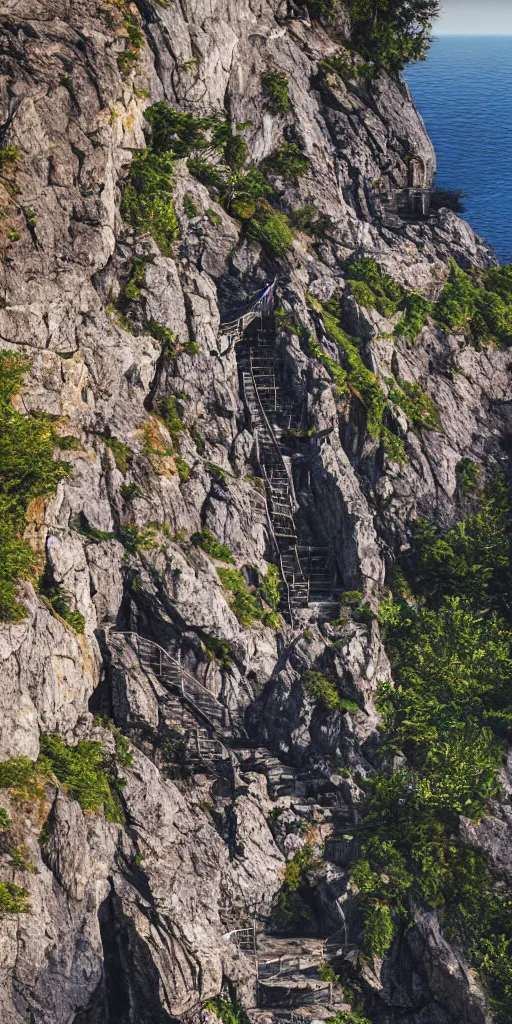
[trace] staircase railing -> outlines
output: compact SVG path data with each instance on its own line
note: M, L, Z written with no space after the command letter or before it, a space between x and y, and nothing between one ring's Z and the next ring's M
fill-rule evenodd
M301 603L307 606L309 591L307 580L303 573L297 549L297 533L294 520L293 509L293 486L288 469L284 460L279 442L262 402L254 373L252 352L249 352L248 361L249 372L257 406L257 411L263 425L263 430L267 437L267 441L273 448L276 460L282 472L286 477L287 502L283 505L283 511L275 510L273 515L289 519L292 532L289 537L291 542L287 546L295 561L296 570L292 571L293 582L290 587L290 572L283 560L281 548L273 520L272 509L268 511L272 537L278 556L281 572L286 588L286 605L290 620L293 624L293 588L303 588L304 592ZM267 471L264 458L261 452L259 435L257 438L257 454L267 489L272 499L273 482ZM245 393L246 403L251 411L251 404ZM256 426L257 436L260 429ZM242 371L242 381L244 376Z
M125 637L135 650L142 665L146 666L164 685L169 684L178 689L184 699L208 724L214 733L223 726L226 709L190 672L183 667L180 661L172 656L159 645L142 637L133 631L123 631L111 630L111 636ZM238 763L234 754L222 742L217 736L213 741L198 729L196 737L198 752L210 753L217 749L219 757Z

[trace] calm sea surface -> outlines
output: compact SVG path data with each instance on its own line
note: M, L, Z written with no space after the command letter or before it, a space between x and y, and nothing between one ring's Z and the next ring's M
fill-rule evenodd
M437 186L461 190L467 194L465 217L477 233L483 237L494 247L501 262L512 263L512 36L442 36L434 42L426 62L408 67L406 77L437 153L438 167L436 182Z

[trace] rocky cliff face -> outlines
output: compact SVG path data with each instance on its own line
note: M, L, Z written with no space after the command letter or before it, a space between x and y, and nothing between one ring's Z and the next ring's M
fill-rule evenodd
M17 408L45 414L78 443L64 454L73 469L51 498L31 504L27 534L53 587L83 619L83 633L27 580L19 584L26 617L0 627L2 665L0 744L2 761L38 758L42 736L60 734L68 747L94 739L114 764L120 729L131 752L114 771L124 778L121 822L87 809L53 776L31 797L11 784L0 791L24 865L2 846L1 878L28 889L29 912L1 915L2 1024L145 1024L208 1015L202 1004L222 991L253 1015L278 1013L264 985L257 994L255 961L225 935L256 920L269 960L307 940L314 963L322 941L347 927L353 899L348 865L321 859L321 847L338 823L356 824L363 776L373 773L379 737L375 693L391 672L375 618L389 567L411 544L411 524L421 513L444 525L458 517L456 468L464 457L484 466L503 461L511 426L507 352L470 347L462 335L426 325L414 346L392 339L394 320L359 305L345 282L345 260L355 252L369 256L402 285L436 299L447 278L450 256L463 268L492 266L493 255L464 222L446 209L418 222L381 214L375 182L398 188L410 181L411 154L427 188L435 170L435 156L406 86L383 74L371 83L319 72L319 64L339 49L335 36L281 0L110 3L10 0L1 5L1 143L17 154L1 165L1 346L30 360ZM149 232L136 232L120 214L132 157L151 140L145 109L162 100L197 117L224 109L243 129L250 162L260 165L286 141L309 158L307 171L294 179L269 170L280 210L312 207L327 228L316 236L297 229L287 255L272 255L190 171L185 158L174 160L174 204L180 232L165 255ZM274 342L283 465L293 475L295 514L304 547L318 550L325 593L277 621L259 585L279 558L267 518L254 409L242 387L240 353L220 329L275 278L281 318L263 328ZM344 939L347 976L361 984L379 1024L401 1019L420 1024L491 1021L482 989L460 950L444 938L435 914L417 910L414 926L397 940L385 961L358 959L358 922ZM330 351L317 306L341 294L346 327L361 340L362 362L378 376L414 382L436 402L440 428L418 430L399 407L388 414L408 460L395 461L366 429L367 407L357 387L341 394L329 368L301 343L296 324ZM305 847L316 857L301 932L278 907L286 864ZM489 846L507 867L510 820L497 814L490 830L468 821L469 841ZM326 707L302 684L307 670L331 679L343 703ZM264 73L288 77L288 110L271 111L262 83ZM360 591L367 621L331 610L343 591ZM242 613L227 572L247 566L240 585L252 610ZM347 1013L352 998L342 979L330 1002ZM305 1006L317 984L311 983L294 1002ZM312 1016L335 1012L319 1003Z

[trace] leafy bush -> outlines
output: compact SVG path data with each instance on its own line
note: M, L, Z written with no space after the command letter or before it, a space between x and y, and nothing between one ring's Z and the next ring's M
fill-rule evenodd
M179 455L175 455L174 459L176 467L179 477L182 482L187 482L190 478L191 473L191 469L187 462Z
M397 579L399 592L396 602L384 601L379 614L397 686L382 685L378 701L386 730L381 773L371 782L365 816L360 829L362 854L353 871L366 921L366 940L369 951L382 951L401 919L408 919L415 905L438 910L445 933L464 947L473 966L481 971L500 1020L509 1020L512 1009L512 908L508 896L496 888L483 855L459 841L458 828L460 815L478 820L486 811L489 799L497 795L503 756L503 739L512 725L512 644L509 549L509 500L499 476L479 499L479 507L452 529L444 532L428 523L418 523L416 535L417 558L408 567L415 596ZM396 752L406 756L406 766L393 770L392 759Z
M325 307L321 314L326 332L330 338L338 344L340 353L348 365L347 382L350 391L362 400L367 410L367 427L370 437L376 438L380 436L384 411L386 407L386 400L376 376L364 364L357 346L341 328L338 320Z
M403 302L404 312L399 322L395 325L393 333L396 338L403 337L413 344L426 322L428 317L432 315L432 304L419 293L413 291L407 293Z
M353 81L359 78L365 78L371 80L375 75L375 65L356 59L353 54L346 49L340 50L321 61L319 65L320 72L324 75L336 74L345 81Z
M125 0L118 4L122 13L124 26L128 35L129 45L127 49L118 55L117 60L118 66L124 77L128 76L132 69L139 59L142 46L145 38L139 23L136 8Z
M247 159L248 153L248 146L242 136L238 135L233 135L227 142L224 148L224 154L227 165L234 171L240 171ZM219 217L214 214L214 216Z
M450 277L438 301L433 305L433 317L445 330L461 330L468 334L471 340L476 343L495 341L503 345L510 345L512 341L512 267L505 266L485 272L481 275L481 283L477 283L452 261Z
M329 215L320 213L313 204L308 204L303 207L292 211L290 215L290 219L292 226L298 230L303 231L311 235L316 239L323 240L334 231L335 227L334 223Z
M123 484L120 488L120 492L122 496L125 501L131 501L133 498L142 496L143 492L139 484L133 482L129 484Z
M248 230L249 236L259 241L272 256L284 257L291 247L293 240L293 234L287 216L283 213L277 213L267 202L261 201L257 207L255 215L251 218Z
M209 999L204 1002L204 1007L214 1013L222 1022L222 1024L249 1024L249 1019L243 1007L234 1000L228 1000L224 999L220 996L213 999Z
M28 899L29 895L27 890L10 882L0 881L0 914L27 913L31 908Z
M256 594L251 592L243 573L237 569L230 569L218 568L217 572L225 589L231 592L231 608L243 627L251 627L255 621L260 621L266 626L276 630L281 624L280 616L274 611L270 611L263 606L261 599L264 595L261 587Z
M14 621L24 617L25 609L16 599L16 580L29 579L35 582L38 558L22 536L27 524L27 511L31 501L48 496L54 492L60 480L69 475L71 468L69 464L54 459L53 452L58 443L58 437L50 420L46 417L25 416L13 408L12 398L20 389L25 371L29 368L29 363L16 353L3 350L0 354L0 619Z
M187 217L191 219L196 217L200 214L198 210L192 195L190 193L186 193L183 200L183 205L184 211Z
M302 677L301 684L308 695L317 703L330 710L335 710L355 712L359 710L358 706L352 701L342 698L338 692L336 685L329 680L321 673L313 670L308 670Z
M62 585L56 583L53 578L52 574L48 565L47 565L38 585L39 593L45 597L55 612L63 619L79 634L83 634L85 626L85 618L79 611L70 609L70 597Z
M462 200L466 197L466 193L458 190L447 189L435 186L432 191L430 198L430 209L435 212L443 208L447 208L458 214L464 213L466 209L465 205Z
M282 887L279 892L278 903L281 910L285 915L291 917L296 911L292 897L299 890L306 880L308 872L317 869L321 863L314 858L313 842L307 841L303 847L296 851L285 867Z
M60 735L45 735L41 742L41 751L37 764L39 771L50 778L55 777L79 803L83 810L97 812L102 808L107 820L121 823L124 819L120 797L123 782L118 778L114 760L108 755L99 742L91 740L83 740L73 747L68 747Z
M277 609L280 601L280 593L281 579L279 569L274 564L269 564L268 572L260 587L260 592L265 601L269 604L272 609Z
M183 429L183 424L177 410L175 397L164 397L160 402L159 408L160 416L172 437L176 437Z
M310 165L310 161L308 157L304 155L296 143L283 143L276 152L268 157L265 162L266 168L273 173L295 182L309 170Z
M27 757L21 756L10 760L0 762L0 789L9 789L14 802L21 803L44 799L44 790L40 776L34 763Z
M125 521L121 525L119 538L128 553L134 555L143 550L149 550L154 549L157 545L155 538L155 526L149 526L140 528L135 525Z
M229 669L232 661L232 653L229 641L206 634L202 634L201 639L203 645L206 651L211 658L216 660L224 669Z
M228 546L217 541L212 532L208 528L204 528L199 532L194 533L191 538L192 543L199 547L212 557L225 562L232 563L234 562L233 556Z
M439 416L435 405L430 396L423 392L417 383L396 378L396 386L392 387L389 393L389 401L402 409L411 424L421 429L434 430L439 429Z
M130 167L129 178L124 191L121 209L122 216L138 233L149 231L164 255L170 255L172 242L179 236L179 226L173 203L174 182L172 158L166 154L160 155L149 148L135 154Z
M391 277L383 271L373 259L366 257L350 258L345 265L345 270L348 282L358 303L369 308L375 308L382 315L389 318L397 311L404 296L404 292L401 286Z
M456 468L456 474L458 485L462 493L473 494L478 491L479 473L477 464L469 458L465 457L458 462Z
M408 63L425 59L431 40L430 32L435 18L439 12L439 0L381 0L377 3L373 0L348 0L348 6L351 22L351 42L357 52L375 63L376 67L397 74ZM324 5L329 0L320 0Z
M129 446L115 438L111 437L103 439L105 444L112 453L117 469L124 475L126 474L131 463L133 454Z
M290 109L288 78L283 72L267 72L262 74L261 78L263 91L267 98L267 105L271 112L276 114L281 113L288 113Z

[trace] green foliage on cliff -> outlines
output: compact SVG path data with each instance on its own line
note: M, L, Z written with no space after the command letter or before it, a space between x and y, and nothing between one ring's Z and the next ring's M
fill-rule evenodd
M480 820L490 798L498 794L504 740L512 725L512 598L509 535L510 504L505 488L499 476L492 482L474 510L454 528L444 532L428 523L419 523L416 532L416 558L408 573L415 597L407 586L399 585L396 600L382 603L380 618L396 684L381 687L380 707L385 727L381 772L370 784L365 817L360 829L362 856L353 871L367 923L367 951L384 953L401 918L407 920L414 905L437 910L447 935L463 944L473 965L482 973L501 1020L509 1020L512 1009L512 901L495 886L483 855L463 844L457 836L460 816ZM392 770L392 757L404 753L407 766ZM376 921L383 938L375 940Z
M404 289L392 277L384 272L373 259L366 257L357 257L347 261L345 268L348 283L358 304L367 308L375 308L382 316L390 317L397 311L404 295Z
M30 503L36 499L47 497L54 492L59 481L70 474L70 464L55 459L53 454L58 442L54 424L46 416L23 415L13 407L12 400L21 387L24 375L30 364L17 353L5 350L0 353L0 620L15 621L23 617L25 610L16 598L16 583L20 578L35 581L37 573L37 555L22 538L27 523L27 514Z
M307 670L302 677L301 683L305 691L315 702L329 710L349 711L353 713L357 712L360 708L354 702L341 697L335 684L318 671Z
M259 241L268 251L272 256L284 257L291 247L293 240L293 235L288 218L285 213L277 212L265 201L260 201L248 226L248 232L249 236Z
M45 735L41 741L41 752L37 762L38 771L49 778L55 777L67 790L72 798L78 801L83 810L97 812L102 809L107 820L121 823L124 819L120 796L124 781L117 776L116 757L107 753L99 742L91 740L82 740L76 746L68 747L60 735Z
M308 170L310 166L310 161L308 157L304 155L296 143L287 143L285 142L272 154L265 160L265 167L271 172L296 183L300 177L304 175Z
M286 113L290 110L290 106L288 80L287 76L281 72L268 72L261 75L263 91L267 99L267 105L271 112L276 113Z
M234 1000L223 999L220 995L213 999L209 999L204 1002L204 1007L216 1015L223 1024L249 1024L249 1019L247 1014L242 1006Z
M209 555L214 558L229 563L233 563L234 559L230 549L228 545L218 542L212 532L208 528L203 528L202 530L193 534L191 538L192 543L199 547Z
M70 603L70 596L62 585L55 582L49 565L47 564L38 584L39 593L47 600L55 612L63 619L74 629L76 633L83 634L85 625L85 618L80 612L71 608Z
M172 159L166 154L160 155L149 148L135 154L130 169L128 182L125 188L121 208L122 217L138 232L150 232L163 254L170 255L172 243L179 235L179 226L173 203L174 180Z
M128 445L113 437L108 437L103 439L105 444L112 453L117 469L125 476L132 460L133 455L132 451Z
M286 917L292 917L299 918L303 916L304 908L302 902L296 898L299 890L305 883L308 872L312 871L319 867L321 862L315 859L313 841L307 840L303 847L296 851L293 856L288 862L284 871L283 883L279 893L278 902L279 907Z
M26 913L30 911L30 905L28 901L29 895L28 891L24 888L10 882L0 881L0 914L13 914Z
M274 609L270 610L264 606L266 599L261 585L257 590L250 589L249 585L243 572L238 569L229 569L218 567L217 572L225 590L230 593L230 603L232 610L243 627L248 628L258 621L273 629L278 629L281 623L280 617Z

